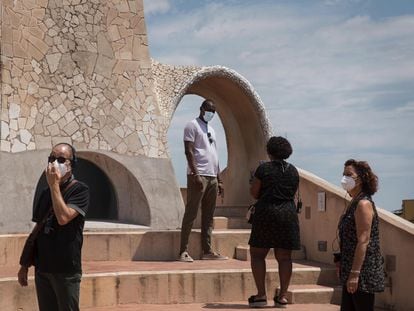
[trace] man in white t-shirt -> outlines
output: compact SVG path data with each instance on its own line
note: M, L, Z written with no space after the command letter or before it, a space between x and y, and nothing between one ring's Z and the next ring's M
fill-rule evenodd
M201 259L223 260L228 258L215 252L211 248L211 238L213 219L217 195L222 192L222 184L219 178L219 166L216 145L216 139L214 129L208 123L213 117L215 113L215 106L213 102L207 99L201 104L199 117L187 123L184 130L184 137L185 153L188 165L187 172L187 201L181 229L181 233L180 256L178 260L186 262L194 262L187 250L188 242L190 233L199 208L201 207L202 216L201 233L202 250L203 252Z

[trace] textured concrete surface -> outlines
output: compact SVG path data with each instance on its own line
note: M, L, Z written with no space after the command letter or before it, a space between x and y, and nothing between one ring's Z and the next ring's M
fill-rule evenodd
M196 260L192 263L188 263L176 261L83 261L83 275L101 273L111 273L132 271L136 272L155 271L205 271L209 270L213 271L228 270L233 270L250 271L250 262L232 259L227 260ZM293 267L296 271L307 271L312 270L316 271L322 269L332 269L334 266L305 260L299 260L294 262ZM13 266L3 267L0 270L0 278L9 277L14 277L18 267L17 265ZM277 269L277 262L271 258L266 261L268 269Z
M105 231L84 232L84 243L82 252L83 260L106 261L110 261L119 260L123 261L134 260L159 260L164 261L171 260L175 260L178 256L180 241L180 230L155 230L115 231L111 230ZM214 230L212 236L212 244L214 249L230 258L234 258L236 246L242 244L246 245L250 234L250 230L242 229L236 230L232 230ZM4 234L0 236L0 266L14 265L18 260L26 238L28 234ZM199 259L202 253L200 239L200 230L193 230L191 233L188 248L191 255L194 259Z
M91 161L107 175L111 181L118 199L118 210L119 220L132 224L138 224L151 227L155 229L161 228L166 229L170 228L175 229L180 226L184 207L178 183L175 177L171 161L168 159L121 155L113 152L94 152L78 150L79 157ZM38 150L16 153L0 152L0 166L1 178L0 197L2 217L0 221L0 233L20 233L29 232L32 226L32 203L36 186L46 166L50 150Z
M196 303L238 301L245 299L256 292L249 262L234 260L220 261L198 260L192 263L184 263L175 261L167 262L123 262L119 261L107 262L97 262L87 261L83 263L84 272L81 285L81 302L82 308L93 307L109 307L117 305L134 304L171 304L175 306L179 304ZM320 303L329 303L333 300L334 291L332 287L320 286L315 283L332 283L336 277L333 267L305 261L294 262L294 270L291 283L290 300L297 303L309 302ZM5 267L0 270L0 310L14 310L20 308L24 310L35 310L36 301L33 280L33 269L30 269L29 287L21 288L17 283L16 274L18 267ZM273 260L268 260L267 264L268 268L267 282L268 296L272 298L277 284L277 263Z

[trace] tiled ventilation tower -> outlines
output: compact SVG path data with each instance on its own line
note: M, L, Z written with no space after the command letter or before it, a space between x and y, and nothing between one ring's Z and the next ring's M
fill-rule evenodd
M271 131L261 101L247 80L235 72L223 67L167 66L150 59L142 0L3 0L0 7L1 19L0 37L1 49L1 115L0 170L1 176L0 197L2 217L0 232L24 232L29 231L32 199L46 164L46 158L52 146L59 142L68 142L76 147L83 168L80 172L96 193L110 193L110 207L95 207L93 213L95 218L106 218L158 228L175 228L179 226L184 207L167 149L167 131L175 110L182 97L187 94L197 94L215 101L226 132L229 159L224 179L227 184L224 204L231 205L247 204L250 200L247 194L249 173L265 155L264 144Z

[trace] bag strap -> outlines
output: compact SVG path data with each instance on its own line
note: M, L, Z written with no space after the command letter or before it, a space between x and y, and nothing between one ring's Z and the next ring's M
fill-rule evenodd
M300 193L300 180L299 182L297 192L297 199L296 208L297 206L296 212L299 213L301 212L302 208L302 201Z

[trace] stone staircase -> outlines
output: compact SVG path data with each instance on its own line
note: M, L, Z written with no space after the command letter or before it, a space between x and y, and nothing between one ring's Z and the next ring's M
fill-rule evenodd
M206 304L222 303L224 311L226 303L237 301L241 309L245 309L247 297L256 292L250 267L248 247L249 229L232 229L233 219L242 218L238 213L245 212L246 208L231 208L227 210L218 207L218 218L223 217L229 220L226 225L215 220L215 228L213 232L212 241L215 249L232 259L225 261L213 261L197 260L192 263L184 263L176 261L180 239L180 230L175 230L153 231L154 230L130 228L122 230L105 230L106 224L99 230L95 225L92 230L86 225L83 254L83 267L84 271L81 287L81 307L86 310L122 310L124 305L129 310L158 310L155 305L164 305L164 310L173 310L180 305L194 304L194 311L197 304ZM337 282L334 267L306 260L306 251L304 248L294 253L294 266L289 295L290 301L299 307L304 304L312 304L316 310L338 310L331 304L339 302L340 293L336 288ZM26 237L24 234L0 235L0 310L37 310L37 306L32 276L28 288L22 288L17 284L16 273L18 269L16 265ZM269 303L278 286L277 263L270 253L267 260L267 283ZM194 229L190 237L189 251L194 259L199 259L201 254L200 243L200 230Z
M247 206L218 206L216 209L214 219L214 229L250 229L251 225L246 221L245 215L247 211Z

